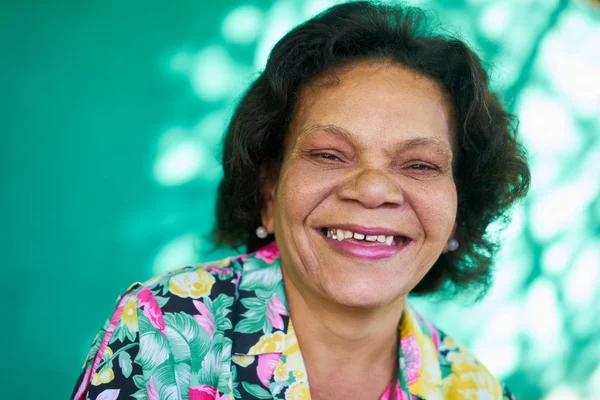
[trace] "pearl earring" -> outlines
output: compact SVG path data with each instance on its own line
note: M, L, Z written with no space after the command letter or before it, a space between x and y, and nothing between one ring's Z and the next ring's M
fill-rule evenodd
M265 239L268 235L267 229L263 226L261 225L256 229L256 233L257 237L261 239Z
M454 251L457 250L459 246L459 242L455 239L450 239L448 242L448 248L450 251Z

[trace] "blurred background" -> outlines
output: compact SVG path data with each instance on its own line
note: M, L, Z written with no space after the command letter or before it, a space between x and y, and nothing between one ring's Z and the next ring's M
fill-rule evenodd
M264 65L270 48L290 28L336 2L329 0L269 0L204 2L184 0L173 2L126 0L85 1L65 0L61 2L5 2L0 6L1 90L0 198L2 279L2 357L0 399L67 399L95 334L113 310L115 298L131 284L185 264L220 258L233 252L230 248L208 253L216 185L222 173L218 162L219 144L234 102ZM509 108L521 117L521 137L529 150L533 176L531 195L515 209L513 221L502 234L505 244L496 264L496 283L487 297L476 306L460 301L417 300L419 310L473 350L493 372L507 382L519 399L600 399L600 9L594 1L536 0L434 0L406 2L427 8L459 32L486 60L496 89L501 92Z

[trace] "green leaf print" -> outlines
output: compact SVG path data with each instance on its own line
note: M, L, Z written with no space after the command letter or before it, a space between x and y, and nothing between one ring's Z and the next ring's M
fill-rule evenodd
M244 381L243 380L242 385L247 392L253 396L260 399L272 399L273 397L270 392L261 386L257 384L252 384Z
M281 269L278 262L270 265L257 258L249 258L244 266L244 273L242 276L239 288L242 290L250 291L263 290L272 290L282 278Z
M231 319L226 316L231 312L231 308L233 304L233 297L229 296L225 294L221 293L212 303L212 311L215 318L215 325L218 330L224 331L232 328Z
M142 375L134 375L133 377L133 381L134 383L139 389L144 391L145 394L146 390L145 386L147 382L147 379Z
M118 357L118 363L124 377L128 379L132 372L132 362L130 354L126 352L121 352Z
M229 394L231 391L229 385L231 374L231 364L232 343L231 339L227 338L223 338L223 343L221 353L221 362L220 367L219 378L217 388L221 393L225 394Z
M176 363L187 360L195 361L203 358L208 350L210 339L204 330L200 327L198 323L190 314L182 313L164 313L165 332L172 354L173 358Z
M264 326L264 321L259 320L245 319L236 324L235 331L243 333L253 333L261 330Z
M153 293L153 295L158 304L161 309L166 305L169 300L169 298L167 297L163 297L157 294Z
M168 360L150 372L150 374L158 392L160 400L180 400L182 399L180 391L178 387L173 363Z
M202 361L200 370L198 374L198 382L201 384L207 384L213 387L217 387L218 385L219 377L221 373L222 361L222 356L224 337L223 333L216 330L210 343L210 349Z
M147 391L145 388L141 388L143 389L140 389L133 394L131 396L137 400L146 400L148 399L147 395Z
M109 342L110 345L116 341L118 341L122 343L124 342L127 335L128 330L126 326L120 321L119 320L114 330L114 332Z
M241 302L248 310L242 314L242 319L236 324L235 331L245 333L251 333L256 332L266 327L270 328L271 327L266 315L267 300L252 297L241 299Z
M168 340L157 328L153 327L147 318L143 314L139 314L138 317L140 325L140 348L137 356L135 362L141 365L144 371L150 371L152 370L169 358L169 344Z
M175 377L177 386L180 391L182 396L182 400L187 400L189 395L189 390L191 379L191 369L189 364L185 363L178 363L175 367Z
M278 396L282 391L293 383L295 382L295 378L291 377L288 381L272 382L270 384L270 389L273 396ZM291 371L290 373L290 377L292 375Z

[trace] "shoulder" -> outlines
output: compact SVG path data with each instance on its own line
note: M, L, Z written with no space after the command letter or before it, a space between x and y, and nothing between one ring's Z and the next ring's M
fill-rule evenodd
M144 283L137 283L131 286L128 293L133 294L137 297L143 297L151 292L155 296L162 297L188 299L198 299L204 297L209 297L220 292L234 292L239 282L243 265L247 255L243 254L238 256L225 258L221 260L185 266L154 277Z
M444 392L448 398L478 398L503 399L512 399L512 396L502 382L498 380L474 354L422 316L415 312L416 318L424 333L430 338L436 350Z

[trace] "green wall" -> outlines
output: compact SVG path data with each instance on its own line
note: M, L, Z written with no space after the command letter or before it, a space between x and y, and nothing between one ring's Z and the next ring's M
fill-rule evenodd
M234 101L261 67L272 44L292 26L334 3L329 0L306 0L193 2L123 1L83 2L68 0L61 2L4 2L0 7L0 37L3 53L0 78L2 86L0 165L2 225L0 247L4 278L0 298L4 317L0 395L2 399L67 399L92 339L113 308L115 298L131 284L182 264L223 257L227 250L206 254L216 185L221 174L217 159L219 141ZM600 10L582 1L432 1L418 1L455 27L487 59L496 86L504 95L511 109L520 115L522 137L530 151L533 174L532 194L516 210L513 222L503 234L506 243L497 263L497 281L488 297L475 307L457 299L451 302L418 300L419 309L476 352L497 375L502 376L521 399L577 399L600 395L600 45Z

